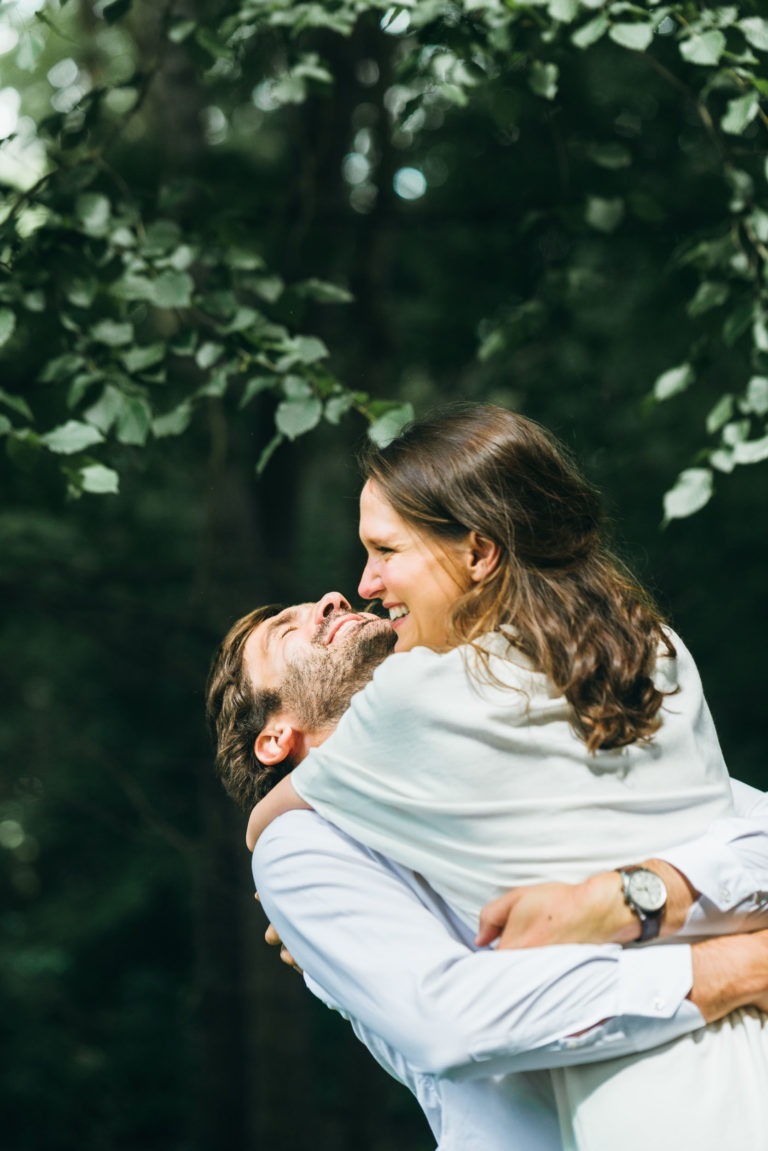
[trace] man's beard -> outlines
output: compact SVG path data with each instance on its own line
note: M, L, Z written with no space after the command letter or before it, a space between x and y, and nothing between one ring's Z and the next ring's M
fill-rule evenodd
M390 653L396 642L396 633L384 620L362 622L350 638L337 646L324 644L323 638L334 619L328 619L314 640L312 649L306 656L289 667L279 688L282 704L292 713L301 729L308 732L318 732L335 725L347 709L353 696L369 682L376 668Z

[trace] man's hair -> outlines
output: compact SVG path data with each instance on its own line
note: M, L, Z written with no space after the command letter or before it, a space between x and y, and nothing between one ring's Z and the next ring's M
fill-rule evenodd
M256 757L254 743L272 714L279 710L282 702L280 693L272 689L264 689L253 683L244 662L245 643L256 627L284 610L282 605L268 605L254 610L236 621L221 643L211 664L206 689L206 710L209 727L215 747L216 767L227 793L246 811L270 790L294 765L291 757L276 765L265 765Z

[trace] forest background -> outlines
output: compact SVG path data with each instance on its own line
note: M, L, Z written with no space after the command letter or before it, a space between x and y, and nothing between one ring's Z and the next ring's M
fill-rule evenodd
M355 448L367 433L383 440L409 416L454 398L492 400L541 419L571 446L604 492L620 550L651 587L697 657L732 774L768 786L764 710L768 367L767 22L756 5L421 0L393 7L373 0L168 0L4 0L0 5L0 438L0 589L2 593L0 838L1 1140L10 1151L190 1151L267 1146L278 1151L422 1151L432 1144L416 1107L264 946L238 814L216 783L203 718L203 685L212 651L231 620L259 602L313 598L331 587L353 594L363 559L356 535Z

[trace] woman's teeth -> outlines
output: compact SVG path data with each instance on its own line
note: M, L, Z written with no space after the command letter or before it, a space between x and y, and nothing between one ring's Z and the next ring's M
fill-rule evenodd
M409 609L403 605L395 607L389 608L389 616L391 620L399 619L409 614Z

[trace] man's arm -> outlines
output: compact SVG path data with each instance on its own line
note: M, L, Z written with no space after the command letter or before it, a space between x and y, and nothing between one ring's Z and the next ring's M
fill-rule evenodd
M253 855L254 875L266 913L321 998L373 1031L423 1073L479 1076L609 1058L658 1045L703 1025L702 1013L686 999L692 984L691 948L685 945L627 951L615 946L571 946L512 952L473 952L460 924L417 878L355 843L312 813L294 812L279 818L262 836Z
M664 852L663 857L643 861L641 865L659 873L668 887L668 902L661 925L661 936L699 936L759 930L768 927L768 795L738 781L731 781L736 815L715 821L702 836ZM477 944L485 946L500 936L499 948L537 947L569 942L633 942L637 937L640 923L623 899L621 882L616 871L601 872L580 884L541 884L515 889L486 905L481 915Z

